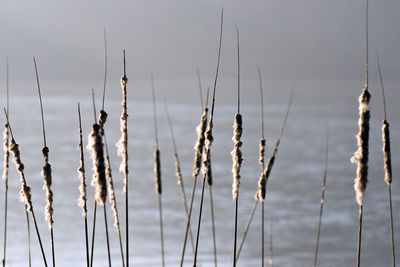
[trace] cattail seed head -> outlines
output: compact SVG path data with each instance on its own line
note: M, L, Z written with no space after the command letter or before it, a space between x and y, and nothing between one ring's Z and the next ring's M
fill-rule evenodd
M234 148L231 153L233 162L232 172L233 174L232 193L234 201L238 196L239 187L240 181L240 172L241 164L243 160L242 153L240 149L241 145L242 147L242 143L240 140L243 131L242 124L242 118L241 114L236 114L233 127L234 128L232 140L234 141Z
M392 170L391 159L390 142L390 138L389 123L385 120L383 121L382 130L383 151L384 159L385 180L388 186L389 185L390 185L392 181Z
M181 185L183 180L182 179L182 175L179 163L178 156L175 152L174 156L175 160L175 168L177 179L177 184L180 185Z
M207 118L208 108L205 108L200 120L200 122L196 129L196 130L198 137L196 143L194 147L195 151L194 165L193 170L193 175L194 177L198 175L200 170L201 165L202 155L205 139L204 135L206 130L207 124Z
M118 155L122 158L120 166L119 171L124 174L124 186L123 191L126 192L128 183L127 178L129 172L128 167L128 152L127 148L128 144L128 138L127 121L128 117L127 110L127 96L126 87L128 80L125 75L121 77L122 99L121 106L122 104L122 112L120 120L120 125L121 137L116 145L118 150Z
M365 88L359 98L359 115L360 117L358 122L359 128L359 132L357 136L358 150L354 154L354 155L351 159L352 163L358 163L357 172L357 176L354 182L354 187L356 194L356 199L359 206L363 206L363 201L364 195L368 180L367 178L368 172L368 159L369 143L368 145L369 137L369 128L370 110L369 106L370 94Z
M80 141L78 147L80 151L80 165L78 169L77 170L80 180L80 184L79 188L80 192L80 196L78 200L78 204L80 208L81 207L83 211L82 215L85 217L87 216L87 208L86 201L87 203L86 183L85 173L84 160L83 147L82 134L82 130L80 127L79 131Z
M265 154L265 150L266 142L264 138L263 137L260 141L259 150L259 162L261 166L262 169L264 166Z
M100 115L98 121L99 126L100 124L100 132L101 136L104 136L104 126L107 120L108 115L103 109L101 110L100 111Z
M96 201L99 205L104 206L107 196L107 185L105 173L105 162L104 157L103 144L102 139L100 133L100 128L99 124L95 123L92 128L92 131L89 136L89 140L87 148L91 151L93 162L93 170L94 172L92 182L92 186L96 187L95 198Z
M160 196L162 193L161 174L160 154L160 151L157 147L154 153L155 159L154 174L155 172L155 187L156 191Z
M4 153L3 170L3 179L6 180L8 179L9 161L9 154L10 156L9 149L9 133L8 124L5 124L5 128L3 132L3 149Z
M41 174L44 178L44 184L43 189L46 190L46 201L45 214L45 218L48 223L50 230L52 227L53 221L52 216L53 218L53 210L52 206L53 202L53 193L51 189L52 181L52 172L51 165L47 162L48 158L48 154L45 155L42 155L47 159L45 164L42 170ZM47 153L48 153L48 149L47 148Z
M208 123L207 129L205 133L205 141L203 149L203 158L202 173L203 175L207 175L210 167L211 161L210 151L213 140L212 132L213 124L212 114L211 117Z
M211 161L211 154L209 150L208 155L209 153L209 159L207 175L207 182L209 186L212 186L213 184L212 174Z
M107 178L108 178L109 183L108 184L109 197L114 218L114 227L118 230L120 230L120 226L117 209L117 205L115 196L115 192L112 175L111 165L110 160L108 154L106 157L106 164L107 164L105 173Z
M21 196L20 201L25 203L26 207L26 209L28 212L32 211L31 189L26 183L26 182L24 174L24 166L21 160L20 152L19 149L19 145L14 141L16 140L11 140L10 146L10 150L13 155L14 159L14 161L17 170L20 175L20 181L21 185L20 196Z

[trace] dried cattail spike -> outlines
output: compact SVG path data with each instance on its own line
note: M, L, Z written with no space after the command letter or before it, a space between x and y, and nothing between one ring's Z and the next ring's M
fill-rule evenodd
M79 131L79 135L80 139L78 147L80 151L80 165L78 169L77 170L78 175L79 173L80 180L81 182L79 188L80 192L80 196L78 202L79 207L81 207L83 211L82 215L86 217L87 215L87 203L86 205L87 200L86 185L85 171L84 162L83 145L82 134L82 129L80 125Z
M127 176L129 171L128 170L128 160L127 145L128 147L127 120L128 116L127 111L127 97L126 86L128 82L128 80L125 74L121 77L122 97L122 103L121 101L122 108L122 112L120 120L120 127L121 135L120 139L117 144L118 152L118 154L122 159L119 170L121 172L124 174L124 186L123 191L126 192L127 190Z
M390 142L390 138L389 123L385 120L383 121L382 132L383 149L384 159L385 181L388 185L390 185L392 181L392 170L391 159Z
M208 123L207 130L205 133L205 139L203 151L203 158L202 173L203 175L207 175L209 170L211 160L210 157L210 151L211 145L213 141L212 131L213 125L213 120L212 115L213 117L212 113L210 119Z
M24 166L21 160L19 148L19 145L13 139L11 140L10 149L11 153L13 153L14 161L17 169L20 175L21 188L20 193L21 199L20 197L21 202L24 202L26 206L26 210L29 212L32 211L31 188L26 184L26 182L24 174Z
M259 150L259 162L261 166L261 168L264 168L265 152L265 150L266 142L264 138L263 137L260 141Z
M240 140L242 133L243 130L242 125L242 117L240 113L236 114L233 128L234 128L232 141L233 139L234 143L234 148L231 153L233 161L233 165L232 169L233 177L232 193L234 201L237 198L238 194L239 187L240 181L240 172L241 164L243 160L242 156L242 152L240 150L241 145L242 147L242 143Z
M46 161L41 174L44 178L44 184L43 189L46 190L46 201L47 201L45 209L45 218L48 223L49 228L51 229L53 224L53 210L52 206L53 202L53 193L51 189L50 188L52 184L52 174L51 165ZM46 154L46 157L48 157L48 154ZM48 153L48 148L47 151Z
M207 175L207 182L209 186L212 186L213 184L212 174L211 161L211 154L209 150L209 159Z
M92 186L96 187L95 198L96 201L99 205L104 206L107 196L107 185L105 173L105 164L102 139L100 133L100 127L97 123L93 124L92 131L89 136L89 142L87 148L91 150L93 162L93 168L94 172L92 182Z
M199 125L197 126L196 130L198 137L196 143L194 147L195 151L194 165L193 170L193 176L197 176L199 173L201 165L202 155L205 139L204 133L205 133L207 125L207 118L208 108L205 108L201 117Z
M99 126L100 124L100 132L101 136L104 136L104 126L106 122L108 114L102 109L101 111L100 109L100 115L98 121Z
M5 124L5 127L3 133L3 149L4 153L3 170L3 179L6 180L8 179L9 161L9 154L10 156L9 149L9 135L8 124Z
M156 191L160 196L162 193L161 174L160 156L160 151L157 147L154 154L155 158L155 163L154 170L156 178L155 185Z
M358 163L357 172L357 177L355 178L354 187L356 194L357 203L361 206L363 205L363 199L367 183L368 167L368 155L369 147L368 143L369 137L369 128L370 110L369 103L370 97L370 93L365 88L359 98L359 114L360 116L358 124L359 124L359 132L357 136L358 149L355 153L351 160L352 163Z

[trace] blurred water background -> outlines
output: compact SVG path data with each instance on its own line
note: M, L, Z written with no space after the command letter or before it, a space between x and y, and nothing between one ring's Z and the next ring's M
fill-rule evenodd
M324 162L325 138L328 127L330 131L328 175L318 261L320 266L350 266L355 265L358 218L358 206L354 197L353 182L356 166L350 163L350 158L356 149L358 110L358 97L363 85L362 81L321 83L315 82L296 82L293 104L272 173L267 185L266 214L266 251L269 245L270 228L273 236L273 266L310 266L313 262ZM54 210L54 224L56 261L59 266L85 266L84 223L81 209L77 206L79 180L76 171L79 164L77 102L81 104L85 146L93 121L91 84L101 84L101 80L78 83L68 82L58 83L42 80L42 90L47 138L53 172ZM139 80L128 73L128 109L130 190L130 246L131 266L161 266L158 200L155 191L153 167L154 135L150 80ZM173 267L179 264L186 220L180 191L175 174L172 145L162 98L166 97L173 123L186 191L189 197L193 181L191 177L197 126L202 112L195 78L191 81L160 80L156 78L157 110L162 172L166 264ZM218 85L216 97L214 139L212 154L213 187L216 221L218 261L220 266L232 266L233 222L234 208L231 192L232 176L231 172L232 128L236 107L235 80L221 80ZM384 180L381 133L381 123L383 116L382 98L379 86L372 81L369 181L365 199L361 262L363 266L391 266L391 259L387 187ZM39 102L35 82L12 82L10 101L10 121L15 139L19 143L28 184L32 187L33 201L48 260L51 256L49 233L43 214L45 199L40 173L43 163L41 155L42 137ZM239 235L240 239L252 206L260 172L258 161L258 147L261 134L261 120L258 84L256 79L242 82L243 148L244 161L241 173L239 212ZM19 179L12 162L9 175L9 208L7 266L27 266L28 252L24 206L19 201ZM106 127L106 133L111 159L122 230L124 235L124 204L122 190L123 175L118 172L120 159L117 155L115 145L120 136L119 125L121 96L119 81L113 77L108 81L105 108L109 115ZM265 135L267 146L267 159L272 151L282 123L293 82L270 83L264 80ZM400 109L396 102L400 97L397 83L386 83L388 118L391 125L393 176L393 204L396 245L400 228L400 188L398 177L400 162ZM260 264L261 218L259 205L237 266L256 266ZM206 191L198 256L198 266L213 266L213 256L209 199ZM94 266L107 266L107 258L103 217L98 215ZM113 266L121 266L118 240L108 202L109 220ZM42 260L35 233L32 227L32 254L33 266L42 266ZM195 233L198 214L201 179L199 179L191 225ZM88 186L89 226L92 222L93 202L93 187ZM85 148L87 184L91 179L91 160ZM192 266L192 249L188 242L184 266ZM102 89L95 89L97 109L100 110ZM4 221L0 220L0 230Z

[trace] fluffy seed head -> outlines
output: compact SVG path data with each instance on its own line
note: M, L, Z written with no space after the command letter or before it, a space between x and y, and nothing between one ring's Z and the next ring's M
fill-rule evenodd
M195 151L193 174L194 177L198 175L200 170L201 165L202 155L205 139L204 135L206 130L207 124L207 118L208 108L205 108L200 120L200 122L196 129L196 130L198 137L196 143L194 147Z
M155 159L154 174L155 172L155 185L156 191L160 196L162 193L161 174L160 154L160 151L157 147L154 153Z
M368 146L369 138L369 128L370 110L369 106L370 94L365 88L359 98L359 119L358 123L359 127L359 132L356 138L357 138L358 150L354 154L354 155L351 159L351 163L357 163L357 176L354 181L354 187L356 194L356 199L359 206L363 206L363 201L364 195L368 180L367 178L368 172L368 160L369 144Z
M10 156L9 149L9 133L8 124L5 124L5 128L3 132L3 149L4 153L3 172L3 179L6 180L8 179L9 159L9 154Z
M240 172L241 164L243 160L242 153L240 149L241 145L242 147L242 143L240 140L243 131L242 124L242 118L241 114L236 114L233 127L234 128L232 140L234 141L234 148L231 153L233 162L232 172L233 174L232 193L234 201L238 196L239 187L240 181Z
M390 138L389 123L385 120L383 121L382 130L383 151L384 159L385 180L388 186L389 185L390 185L392 181L392 170L391 159L390 142Z

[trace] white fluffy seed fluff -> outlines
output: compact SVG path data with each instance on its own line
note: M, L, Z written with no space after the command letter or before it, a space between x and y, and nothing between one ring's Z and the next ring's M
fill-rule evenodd
M4 153L3 170L3 179L6 180L8 179L9 161L9 154L10 156L9 149L9 133L8 124L5 124L5 127L3 133L3 149Z
M43 188L46 192L46 198L45 215L45 219L48 223L49 229L51 229L53 224L53 206L52 208L53 200L53 193L51 189L52 181L52 171L51 166L48 161L49 161L49 159L48 155L49 151L48 147L44 147L42 150L42 154L45 161L45 164L42 170L41 175L43 176L44 180L44 184Z
M128 80L126 76L122 76L121 78L122 98L122 103L121 101L122 108L122 112L120 120L120 127L121 135L120 139L116 145L118 149L118 155L122 158L119 170L121 172L124 174L124 186L123 190L125 193L127 189L128 163L128 153L127 149L128 143L127 120L128 116L127 111L127 97L126 86L128 82Z
M114 220L114 227L118 230L120 230L120 226L117 209L117 205L115 196L115 192L114 187L112 173L110 160L108 154L106 157L106 165L107 163L106 170L106 178L107 176L109 182L108 186L110 203L111 203L111 208L113 212Z
M13 155L16 168L20 176L21 189L20 192L20 201L25 203L26 207L26 209L28 212L32 211L31 188L27 185L24 174L24 166L21 160L20 152L19 149L19 145L13 140L11 140L10 149L10 150Z
M100 133L100 126L96 123L92 126L92 131L89 136L89 141L87 147L91 152L93 163L93 168L94 174L93 172L92 186L96 187L95 198L96 201L99 205L104 206L107 196L107 183L105 173L105 162L104 157L103 144L102 139Z
M86 183L85 172L84 160L83 147L82 134L82 130L80 127L79 131L80 141L78 147L80 151L80 165L78 169L77 170L80 180L80 187L79 185L80 196L78 200L78 204L82 209L83 210L82 215L86 217L87 215L87 206L86 201L87 203Z
M242 118L241 114L236 114L233 127L233 129L234 127L232 140L234 141L234 148L231 153L233 162L232 172L233 174L232 195L234 200L237 199L239 190L240 180L240 172L241 164L243 160L242 153L240 149L241 145L242 147L242 143L240 140L243 131L242 124Z
M197 139L196 143L194 147L195 153L193 171L193 175L194 177L198 175L199 174L201 165L203 148L204 147L205 137L204 135L206 130L207 124L207 118L208 108L205 108L200 120L200 122L196 129L197 135Z
M211 159L210 158L210 151L213 140L212 132L213 124L213 120L212 113L209 121L206 132L205 133L205 139L203 151L203 158L202 173L203 175L207 175L209 171Z
M370 94L365 88L359 98L359 119L358 123L359 127L359 132L356 138L357 138L358 150L354 154L354 155L351 159L351 163L357 163L357 176L354 181L354 187L356 195L356 199L359 206L363 206L363 201L364 195L368 180L367 181L368 169L368 158L369 144L368 146L369 138L369 130L370 108L369 106Z
M382 130L383 151L384 159L385 180L388 186L389 185L390 185L392 181L392 170L391 159L390 142L390 138L389 123L385 120L383 121Z

